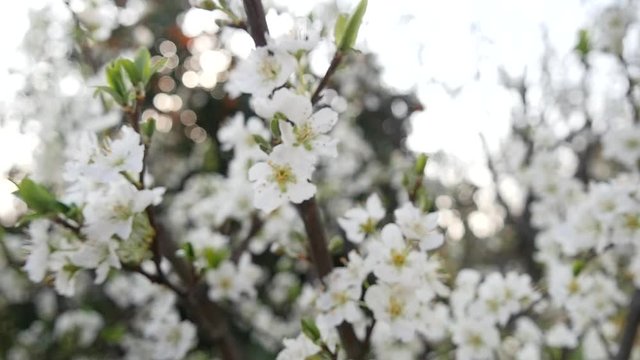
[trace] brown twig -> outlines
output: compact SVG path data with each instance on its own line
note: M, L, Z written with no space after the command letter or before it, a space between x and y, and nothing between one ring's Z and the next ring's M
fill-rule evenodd
M308 239L311 258L316 270L318 276L322 282L325 276L329 274L333 268L333 262L329 251L327 238L319 207L314 196L312 198L304 201L297 206L299 212L304 224ZM338 332L349 359L363 359L366 354L367 346L360 341L355 334L353 327L348 322L343 322L338 328Z
M336 71L344 56L342 52L338 50L334 55L329 67L326 72L312 96L311 99L312 104L316 104L320 98L322 92L327 85L330 79Z
M186 292L175 285L169 281L164 277L162 277L156 274L152 274L147 272L137 265L129 265L125 264L122 269L135 273L137 273L143 276L153 283L155 283L167 287L180 296L186 296Z
M328 242L320 212L315 196L297 205L298 210L303 221L308 238L311 258L316 268L317 274L321 281L324 281L324 277L332 271L333 267L333 262L328 247Z
M151 280L166 286L175 292L186 303L186 307L191 315L191 319L203 329L212 342L217 344L223 359L228 360L240 360L242 356L230 331L229 326L222 309L208 298L206 284L201 283L192 264L177 256L177 245L169 236L168 232L157 219L155 209L151 206L145 210L150 224L154 231L153 239L151 244L152 258L157 274L153 275L141 273ZM169 281L161 266L163 256L171 263L177 275L187 288L186 292L180 289ZM144 98L139 96L133 108L126 112L130 122L136 132L140 134L139 120L141 108ZM140 177L140 187L144 188L144 177L145 167L143 162L143 168ZM148 147L145 143L143 160L147 158Z
M605 336L598 324L594 324L593 326L594 326L596 332L602 343L608 358L611 359L615 359L615 356L609 345L608 341Z
M328 248L328 244L324 226L318 205L314 196L298 205L299 212L303 220L309 241L312 259L320 280L330 273L333 268L333 263ZM260 0L243 0L249 31L257 47L266 45L265 34L268 34L268 29L264 15L264 10ZM358 339L350 323L343 322L338 328L342 344L349 358L355 360L364 359L366 347ZM321 81L312 98L312 104L318 101L319 95L328 82L341 60L342 54L336 53L327 72Z
M244 8L247 15L247 23L251 37L252 37L257 47L267 46L266 35L269 31L266 21L264 9L261 0L243 0Z
M636 101L633 94L634 87L636 86L636 82L633 78L629 69L630 65L626 60L622 54L618 54L618 59L621 63L624 69L625 74L628 84L628 88L625 95L631 107L632 113L632 117L635 124L640 123L640 111L637 106Z

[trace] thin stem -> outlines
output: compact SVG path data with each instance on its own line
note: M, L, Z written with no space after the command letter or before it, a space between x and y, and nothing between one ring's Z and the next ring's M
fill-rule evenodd
M135 265L124 265L122 269L142 275L152 282L167 287L180 296L185 296L186 292L167 280L167 279L154 274L149 273L144 270L139 266Z
M594 324L594 329L595 327L596 332L600 339L602 343L608 358L610 359L614 359L616 357L615 356L609 345L608 341L605 336L600 327L598 325L600 324Z
M640 110L636 104L634 97L633 91L636 84L636 82L633 78L629 69L630 65L626 60L622 54L618 54L618 58L622 65L624 69L625 74L628 84L628 88L625 95L631 107L632 113L632 117L635 124L640 123Z
M320 98L322 92L327 85L330 79L337 69L343 58L343 53L338 50L334 55L329 67L326 72L312 96L311 99L312 104L316 104Z

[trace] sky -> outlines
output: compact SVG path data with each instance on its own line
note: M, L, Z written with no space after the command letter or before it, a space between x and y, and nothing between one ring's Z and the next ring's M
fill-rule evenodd
M391 1L369 0L369 5L357 47L377 53L383 69L383 82L400 91L415 91L426 110L414 115L412 121L413 130L407 143L413 150L430 153L441 151L456 156L472 170L483 168L484 160L479 133L487 138L491 149L497 149L500 140L506 136L514 96L499 84L498 68L502 67L512 76L522 75L526 69L535 69L542 53L542 36L544 28L559 54L569 53L575 44L577 31L584 25L594 2L599 5L607 1L591 1L585 7L585 0L397 0ZM19 61L19 52L15 51L29 25L27 14L28 7L55 0L13 1L0 12L0 43L4 50L0 60L0 109L16 88L9 70L10 64ZM0 175L5 173L13 163L29 163L30 151L36 144L33 139L20 135L17 124L0 121ZM304 13L316 3L312 0L271 0L277 4L288 4L294 13ZM0 177L0 216L7 203L13 185ZM356 0L336 0L345 11L355 6Z

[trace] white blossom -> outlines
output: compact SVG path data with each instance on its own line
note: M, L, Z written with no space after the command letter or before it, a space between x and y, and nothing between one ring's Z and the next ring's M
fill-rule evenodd
M396 219L396 223L400 228L403 234L407 239L417 241L421 250L426 251L432 250L441 246L444 241L444 237L437 229L438 213L424 214L409 201L401 207L395 210L394 214Z
M295 339L289 338L283 340L284 348L278 355L276 359L279 360L296 360L305 359L320 352L321 348L315 344L308 338L304 334L300 334Z
M275 48L259 47L252 52L247 59L240 62L235 69L231 72L227 86L231 90L243 93L247 93L258 96L267 96L276 88L285 84L291 74L295 71L296 65L296 59L291 55L281 49Z
M249 180L253 183L255 207L269 213L288 201L299 203L310 198L315 194L316 186L309 182L314 169L313 163L297 148L282 144L275 147L266 161L257 163L249 169Z
M343 217L338 219L338 223L346 233L347 237L351 242L360 243L367 239L370 236L374 234L377 224L385 216L385 210L380 199L377 194L374 193L368 197L365 208L358 207L348 210Z

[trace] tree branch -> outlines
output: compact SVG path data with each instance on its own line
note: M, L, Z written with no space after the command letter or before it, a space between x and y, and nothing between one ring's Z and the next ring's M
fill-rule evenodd
M636 84L636 82L633 78L629 69L630 65L626 60L622 54L618 54L618 59L621 63L624 69L625 74L628 84L628 88L625 95L631 107L633 120L636 124L640 123L640 110L636 104L634 97L633 91Z
M138 271L152 281L163 284L175 292L186 304L192 320L199 325L199 329L204 329L209 338L218 346L223 360L238 360L242 358L231 332L223 310L208 298L206 284L201 283L192 264L177 256L178 245L169 237L168 232L157 219L154 207L150 206L146 210L149 222L154 231L154 236L151 244L152 258L155 265L157 274L149 276L143 272ZM162 269L161 264L163 256L171 263L176 273L185 286L187 291L182 291L168 280ZM139 125L141 108L144 98L137 98L134 109L127 112L131 124L135 131L140 135L140 129ZM143 169L140 175L140 187L144 188L144 175L145 167L143 163ZM143 161L147 158L148 147L145 143Z
M343 53L339 50L337 50L330 64L330 65L313 94L311 98L311 102L315 105L320 98L322 92L327 85L331 77L337 69L343 58Z
M298 209L303 220L308 237L313 262L319 277L321 281L333 268L332 258L328 250L328 244L323 223L318 205L314 197L298 205ZM269 34L264 13L264 9L260 0L243 0L250 33L257 47L266 45L265 34ZM363 359L366 354L366 347L358 339L350 323L344 322L338 328L342 344L349 359L356 360ZM340 62L342 55L336 53L330 67L315 92L316 102L319 98L319 95Z
M496 198L498 202L505 210L505 218L506 222L514 226L518 241L518 246L517 250L524 263L524 267L531 276L533 280L539 279L542 274L540 267L535 261L533 257L535 250L535 239L537 232L535 228L531 225L530 216L531 218L530 207L534 198L531 192L528 194L522 214L517 216L512 213L508 204L500 192L499 187L498 171L492 158L485 137L480 134L484 152L487 159L487 167L489 168L496 191Z
M249 30L249 32L255 43L256 47L267 46L266 36L269 32L266 20L263 6L261 0L243 0L244 8L247 15L247 23Z
M323 222L321 217L320 210L315 197L302 202L297 207L304 224L309 241L310 251L311 258L315 266L318 277L323 281L325 276L329 274L333 268L333 264L331 256L328 249L328 243Z
M318 204L314 196L313 198L304 201L297 206L298 210L303 221L308 238L311 258L315 267L319 278L324 282L324 277L332 271L333 267L333 262L328 247L328 243L323 222ZM366 344L361 343L355 334L353 327L348 322L343 322L338 328L338 332L349 359L363 359L367 352L367 348Z
M637 333L640 322L640 289L634 292L629 306L629 310L621 339L620 337L619 349L615 360L628 360L630 357Z

